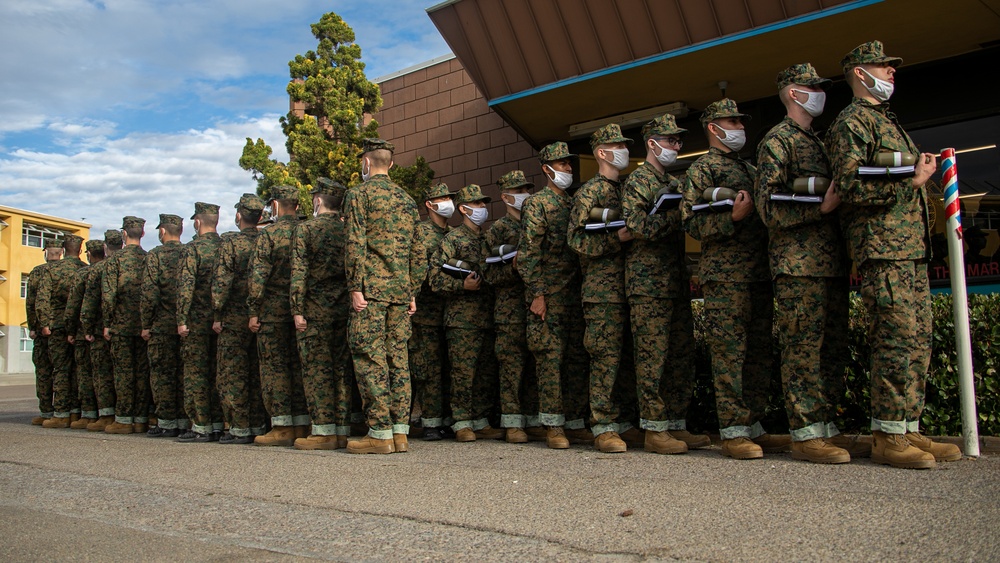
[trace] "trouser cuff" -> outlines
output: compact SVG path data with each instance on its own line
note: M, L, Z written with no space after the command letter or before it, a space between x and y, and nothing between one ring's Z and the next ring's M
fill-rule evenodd
M523 428L526 422L526 418L524 415L516 414L502 414L501 416L500 423L501 427L508 428Z
M880 431L889 434L905 434L907 431L907 422L903 421L886 421L872 418L871 423L871 431Z
M251 427L249 430L251 435L257 436L266 434L266 427L264 426L259 426L257 427Z
M309 415L296 415L291 417L292 420L291 425L294 426L306 426L311 424L311 420Z
M79 408L73 408L70 410L70 414L79 414L81 413L81 409Z
M210 424L206 425L192 424L191 431L200 434L206 435L212 433L212 425Z
M487 418L481 418L472 421L472 427L474 431L481 430L489 426L489 422Z
M272 427L285 426L294 426L292 415L284 415L282 416L271 416L271 423Z
M667 429L669 431L681 431L686 430L686 419L674 419L666 421L668 426Z
M537 427L541 425L538 415L527 415L526 418L526 427Z
M640 426L643 430L647 430L657 432L661 432L669 430L669 426L668 421L652 421L644 419L640 419Z
M246 437L252 435L250 428L240 428L230 427L229 432L231 436L238 437Z
M319 425L313 424L311 427L311 435L326 436L335 435L337 430L337 426L333 424L327 424Z
M391 434L398 434L409 435L410 424L392 424Z
M81 414L81 418L91 419L95 419L98 418L97 412L96 410L94 411L83 411Z
M336 435L341 436L350 436L350 425L342 425L344 426L337 425L335 431Z
M595 437L608 432L617 432L618 426L614 423L609 424L596 424L592 426L591 431Z
M457 432L462 429L466 428L473 429L473 422L470 420L464 420L462 421L458 421L454 423L451 427L453 431Z
M99 416L103 417L104 416L114 416L115 414L115 409L113 408L103 408L98 410L98 412Z
M634 427L631 422L619 422L621 423L616 423L617 431L620 434L626 432Z
M212 431L215 432L224 432L225 430L225 423L223 422L213 422L212 424L211 422Z
M840 434L839 430L835 423L831 422L826 424L825 435L826 438L831 438L836 436Z
M732 426L720 429L720 439L727 440L739 438L751 438L751 427L743 425L744 426Z
M565 422L564 427L567 429L574 430L585 429L586 427L585 421L582 417L578 419L570 420Z
M792 441L796 442L800 442L818 438L822 438L826 437L826 433L827 427L825 423L818 422L802 428L790 430L790 436Z
M71 414L69 411L55 411L53 415L54 418L69 418Z
M906 433L919 433L919 421L917 420L906 421Z
M539 423L544 426L550 426L561 427L565 425L565 416L561 414L539 413Z
M749 436L752 440L767 433L759 421L753 424L750 428L750 432Z
M175 419L171 420L163 419L159 419L158 424L159 428L166 430L172 430L178 428L178 421Z
M421 418L421 423L423 428L438 428L444 426L444 422L442 418Z
M52 418L54 414L53 412L40 412L40 417L47 419ZM114 409L109 409L111 412L107 416L114 415Z
M392 435L393 433L392 429L382 430L369 429L368 434L371 438L382 440L392 439Z
M133 424L133 417L117 416L115 416L115 422L121 424Z

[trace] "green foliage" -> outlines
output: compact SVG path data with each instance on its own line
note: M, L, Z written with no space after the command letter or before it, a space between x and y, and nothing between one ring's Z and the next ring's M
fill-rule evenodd
M392 180L406 191L415 201L419 202L423 200L423 195L427 189L431 186L435 173L423 157L418 156L415 160L414 164L408 167L394 166L389 170L389 175Z

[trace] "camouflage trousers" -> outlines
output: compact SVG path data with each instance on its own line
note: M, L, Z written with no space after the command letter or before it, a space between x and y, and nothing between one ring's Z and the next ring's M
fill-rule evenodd
M296 333L298 351L302 368L304 391L312 423L311 434L316 435L348 435L351 404L351 389L353 382L347 338L346 320L308 320L306 331Z
M689 297L661 299L636 295L630 301L631 327L635 358L636 390L638 396L640 428L655 431L686 430L686 419L695 383L695 361L692 311Z
M74 348L74 381L76 382L78 403L82 418L96 419L98 415L90 355L90 345L83 337L75 339Z
M96 397L96 404L98 411L98 416L115 416L116 398L113 364L109 342L98 335L93 342L89 342L90 352L91 370L93 378L93 385Z
M414 403L419 403L421 412L421 425L425 428L440 427L444 425L446 397L448 393L448 362L443 343L445 342L444 327L413 323L411 336L407 343L409 368L411 376Z
M158 426L164 429L187 428L187 416L184 409L183 365L181 359L181 337L176 334L152 333L147 343L147 354L150 368L150 384Z
M731 439L739 437L755 437L763 433L759 423L765 412L771 385L773 356L772 347L773 292L771 282L728 282L707 281L702 284L705 303L706 345L710 351L721 439Z
M582 304L586 326L584 337L584 345L590 359L590 384L589 401L591 412L592 431L596 435L617 430L620 412L614 394L622 355L626 307L625 303L587 303Z
M295 340L295 329L290 319L288 322L270 322L262 323L257 338L261 387L264 405L271 418L271 426L292 426L309 424L309 418L304 391L301 366Z
M234 436L248 436L255 433L263 433L266 422L266 414L261 392L261 384L258 362L257 336L247 328L247 318L238 321L223 323L224 330L217 337L217 385L224 420L229 423L229 432Z
M74 413L79 413L79 405L77 385L75 380L74 363L74 345L68 342L66 332L63 328L52 329L48 343L49 355L52 366L52 373L53 411L55 417L67 418Z
M191 423L192 431L204 434L224 430L224 421L216 381L217 334L210 329L204 332L191 332L181 340L181 355L183 366L183 389L184 409Z
M451 428L456 431L463 428L480 429L488 425L487 417L491 402L491 376L488 364L492 355L489 351L493 344L492 330L479 328L447 327L446 333L451 379L451 412L455 421Z
M36 394L41 416L45 418L51 418L53 414L53 396L52 363L49 356L48 337L43 337L38 330L33 341L32 358L35 373L36 385Z
M862 279L861 296L869 316L869 340L872 348L871 369L872 430L895 434L918 431L924 405L926 376L930 361L932 328L931 303L926 262L869 260L858 268Z
M532 356L527 346L526 325L519 323L496 323L495 327L496 337L494 348L499 368L501 426L507 428L524 428L531 420L532 425L537 425L538 409L538 389Z
M847 278L804 277L780 275L775 280L776 314L775 318L781 350L781 373L791 436L795 442L825 437L836 416L836 408L844 393L844 370L849 351L847 337L848 332L849 288Z
M578 302L578 291L568 288L557 294L546 296L546 315L544 320L532 313L527 314L526 335L527 344L535 359L538 388L539 412L539 424L547 426L565 426L571 428L583 428L589 401L589 381L588 368L589 360L583 345L583 320L582 309Z
M379 439L390 439L394 433L408 434L409 430L409 415L411 403L411 391L407 345L411 330L410 316L407 312L408 305L369 300L366 308L359 312L351 310L348 325L348 338L355 372L371 437Z
M148 411L151 400L149 381L149 368L146 343L139 335L125 335L112 333L110 345L114 375L116 398L115 416L118 423L127 424L148 422Z

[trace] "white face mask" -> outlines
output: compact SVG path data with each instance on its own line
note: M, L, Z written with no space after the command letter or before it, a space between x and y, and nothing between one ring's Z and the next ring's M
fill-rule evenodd
M508 206L514 208L512 209L521 210L524 202L531 194L525 193L519 193L517 194L506 194L514 199L514 203L505 202Z
M365 158L362 163L362 169L361 173L363 181L367 181L370 177L370 164L369 159ZM365 170L367 165L367 171Z
M717 124L713 124L715 128L723 133L723 137L717 137L726 147L733 151L739 151L744 147L746 140L745 131L740 129L726 130Z
M629 153L628 149L603 149L606 153L610 152L613 156L613 158L610 162L614 167L620 171L626 169L629 163L628 159Z
M437 209L432 210L437 214L445 218L450 218L454 214L455 208L453 201L451 199L442 202L436 203Z
M826 97L826 92L812 92L795 89L790 90L807 96L807 99L805 103L799 101L793 98L793 101L805 109L808 114L813 117L817 117L823 113Z
M569 188L573 180L572 174L570 173L558 171L549 166L548 169L555 175L550 179L554 185L560 189L565 190Z
M482 226L488 218L488 209L484 207L480 208L475 208L468 206L462 206L470 212L467 216L475 225Z
M862 84L872 96L880 102L888 101L894 92L894 84L876 77L863 68L859 67L857 68L873 79L874 84L870 88L862 79Z
M663 147L655 140L653 142L657 147L661 149L660 153L655 155L656 160L664 167L671 166L675 162L678 155L677 151Z

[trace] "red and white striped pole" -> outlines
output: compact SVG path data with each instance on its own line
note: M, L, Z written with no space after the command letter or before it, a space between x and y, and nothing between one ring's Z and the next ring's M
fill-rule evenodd
M941 152L946 214L946 235L948 243L950 272L953 306L953 319L955 328L964 447L965 455L976 457L980 456L978 428L968 312L968 305L961 220L956 157L954 148L947 148Z

